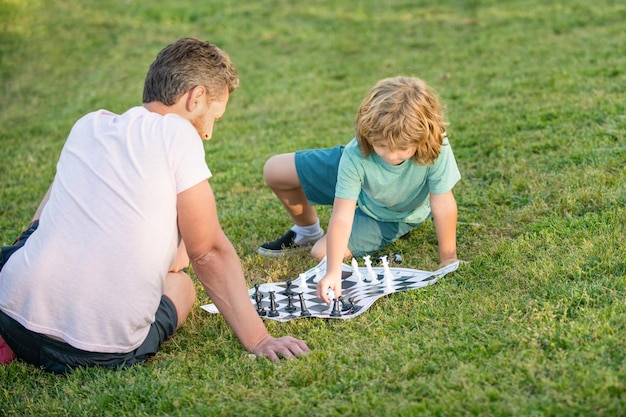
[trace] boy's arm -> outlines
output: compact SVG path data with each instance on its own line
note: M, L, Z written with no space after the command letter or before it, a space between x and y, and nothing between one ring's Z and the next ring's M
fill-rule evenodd
M440 266L444 266L457 261L456 244L456 235L457 217L458 213L456 201L451 190L443 194L430 194L430 204L439 247Z
M317 290L318 297L328 304L330 301L327 296L328 288L332 289L336 296L341 295L341 281L342 265L346 252L354 218L354 213L356 206L356 201L340 198L335 198L331 217L329 222L328 231L326 238L327 249L326 254L327 258L326 273L323 279L318 283Z

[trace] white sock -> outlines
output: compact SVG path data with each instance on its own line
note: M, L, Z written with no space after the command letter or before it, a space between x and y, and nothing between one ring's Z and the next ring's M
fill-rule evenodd
M323 231L320 226L319 219L314 224L307 226L303 226L295 225L291 228L296 234L295 243L299 244L303 241L309 240L306 238L314 237L320 235Z

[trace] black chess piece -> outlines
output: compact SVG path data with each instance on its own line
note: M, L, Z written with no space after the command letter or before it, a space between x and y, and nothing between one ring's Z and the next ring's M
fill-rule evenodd
M277 304L275 299L275 295L274 291L270 291L269 293L270 301L270 309L268 313L266 314L270 317L275 317L279 316L279 312L277 310Z
M259 297L258 296L256 300L257 306L257 311L258 315L262 317L266 315L267 313L263 307L261 303L261 298Z
M259 285L258 283L254 285L255 289L253 296L254 299L259 305L263 297L263 295L259 290Z
M402 264L403 259L401 254L397 253L396 252L393 256L394 263L398 264Z
M286 288L282 293L283 295L288 296L293 295L292 286L292 282L291 280L287 280L286 283Z
M261 292L259 290L259 284L255 284L255 291L253 295L253 297L256 303L257 307L257 313L261 316L265 316L266 314L265 310L262 306L262 300L263 296Z
M342 308L341 306L341 311L344 312L351 310L353 306L352 299L352 298L347 299L349 300L345 300L343 296L340 296L339 299L341 302Z
M339 298L335 298L333 301L333 308L330 314L331 317L340 317L341 315L340 300Z
M297 310L297 308L293 303L293 292L290 292L289 296L288 294L288 304L285 308L285 311L291 313Z
M300 315L304 317L309 316L311 316L311 314L307 307L305 302L304 295L301 291L299 294L298 292L301 309L301 311Z

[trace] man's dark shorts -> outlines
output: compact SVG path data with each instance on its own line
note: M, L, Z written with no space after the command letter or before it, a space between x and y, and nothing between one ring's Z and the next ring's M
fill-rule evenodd
M0 311L0 334L5 341L18 357L26 362L55 373L62 373L81 366L100 366L110 368L126 368L146 360L156 354L161 344L173 335L177 326L178 318L174 304L167 296L163 295L156 313L154 321L144 342L136 350L126 353L105 353L89 352L75 348L68 344L31 331L25 328L19 323ZM18 249L23 246L25 241L37 228L39 222L35 222L20 236L13 246L3 247L1 253L2 257L0 267Z

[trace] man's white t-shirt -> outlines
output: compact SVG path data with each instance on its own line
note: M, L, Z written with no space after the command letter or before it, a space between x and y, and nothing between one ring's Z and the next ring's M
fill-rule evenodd
M74 125L61 154L50 198L41 215L39 227L22 248L14 253L0 273L0 309L29 330L58 338L79 349L96 352L129 352L138 347L146 337L163 293L165 278L174 259L179 238L176 206L177 194L209 178L212 174L206 164L202 140L191 123L176 115L170 114L164 116L150 112L143 107L135 107L120 116L102 109L84 116Z

